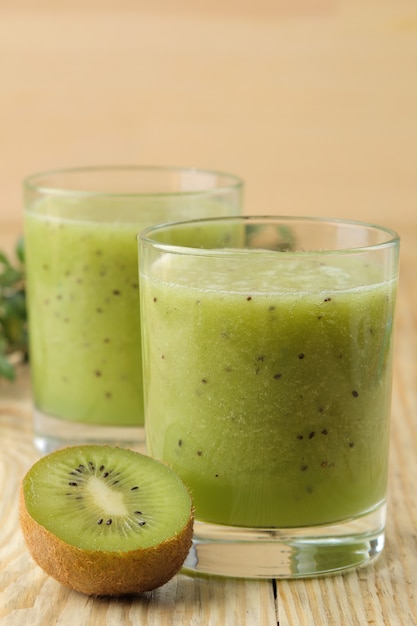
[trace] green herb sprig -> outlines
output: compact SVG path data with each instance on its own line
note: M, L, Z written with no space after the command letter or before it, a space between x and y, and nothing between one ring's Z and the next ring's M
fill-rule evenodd
M15 260L11 260L4 252L0 251L0 378L5 378L11 381L15 379L15 367L11 355L18 352L24 360L28 360L28 336L25 279L25 259L23 238L19 238L15 247Z

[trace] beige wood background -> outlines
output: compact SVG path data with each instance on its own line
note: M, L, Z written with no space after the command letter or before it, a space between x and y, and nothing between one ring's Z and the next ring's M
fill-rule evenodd
M21 228L21 178L37 170L76 165L132 163L186 165L228 170L246 179L245 213L281 213L352 217L378 221L399 229L417 219L417 10L415 0L172 0L0 0L0 236L9 246Z

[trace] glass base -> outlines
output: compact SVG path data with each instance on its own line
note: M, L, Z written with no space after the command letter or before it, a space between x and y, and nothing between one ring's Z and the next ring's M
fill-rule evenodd
M143 426L109 426L68 421L49 416L35 409L34 414L34 445L43 455L62 447L74 445L89 444L104 444L135 449L141 452L145 452L145 430Z
M384 504L371 512L359 518L335 524L301 528L272 529L257 529L223 526L195 521L193 544L184 566L184 573L194 573L233 577L256 578L298 578L325 575L363 566L374 560L383 551L386 505Z

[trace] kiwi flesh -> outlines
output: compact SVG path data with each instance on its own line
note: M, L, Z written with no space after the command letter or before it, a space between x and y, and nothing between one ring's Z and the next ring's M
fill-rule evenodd
M20 493L20 523L27 546L33 558L45 572L66 586L89 595L107 595L114 596L143 593L163 585L179 571L191 546L193 523L193 511L191 497L181 480L167 465L132 450L102 445L80 445L58 450L43 457L31 467L22 481Z

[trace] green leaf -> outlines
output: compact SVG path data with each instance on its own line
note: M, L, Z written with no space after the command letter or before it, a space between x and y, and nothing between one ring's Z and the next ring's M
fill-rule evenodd
M5 356L0 354L0 377L3 377L11 381L15 380L15 371L13 366Z
M25 257L24 240L22 235L17 241L15 248L15 253L17 258L22 265L24 265L25 261Z
M4 252L0 251L0 263L2 263L8 267L10 266L10 262L8 258Z
M25 294L23 290L19 290L4 298L4 310L7 317L12 316L17 318L20 320L26 320L27 313L26 312L26 301Z
M8 339L10 346L16 348L21 346L24 335L24 331L22 323L18 318L14 317L10 317L3 323L6 337Z
M16 261L12 263L4 252L0 250L0 376L9 380L15 380L15 371L7 356L14 352L19 351L27 358L28 350L27 312L26 303L24 253L23 239L21 236L16 243L15 250Z
M22 280L23 276L21 271L17 270L10 266L5 269L5 270L0 276L0 286L5 287L10 287L21 280Z

